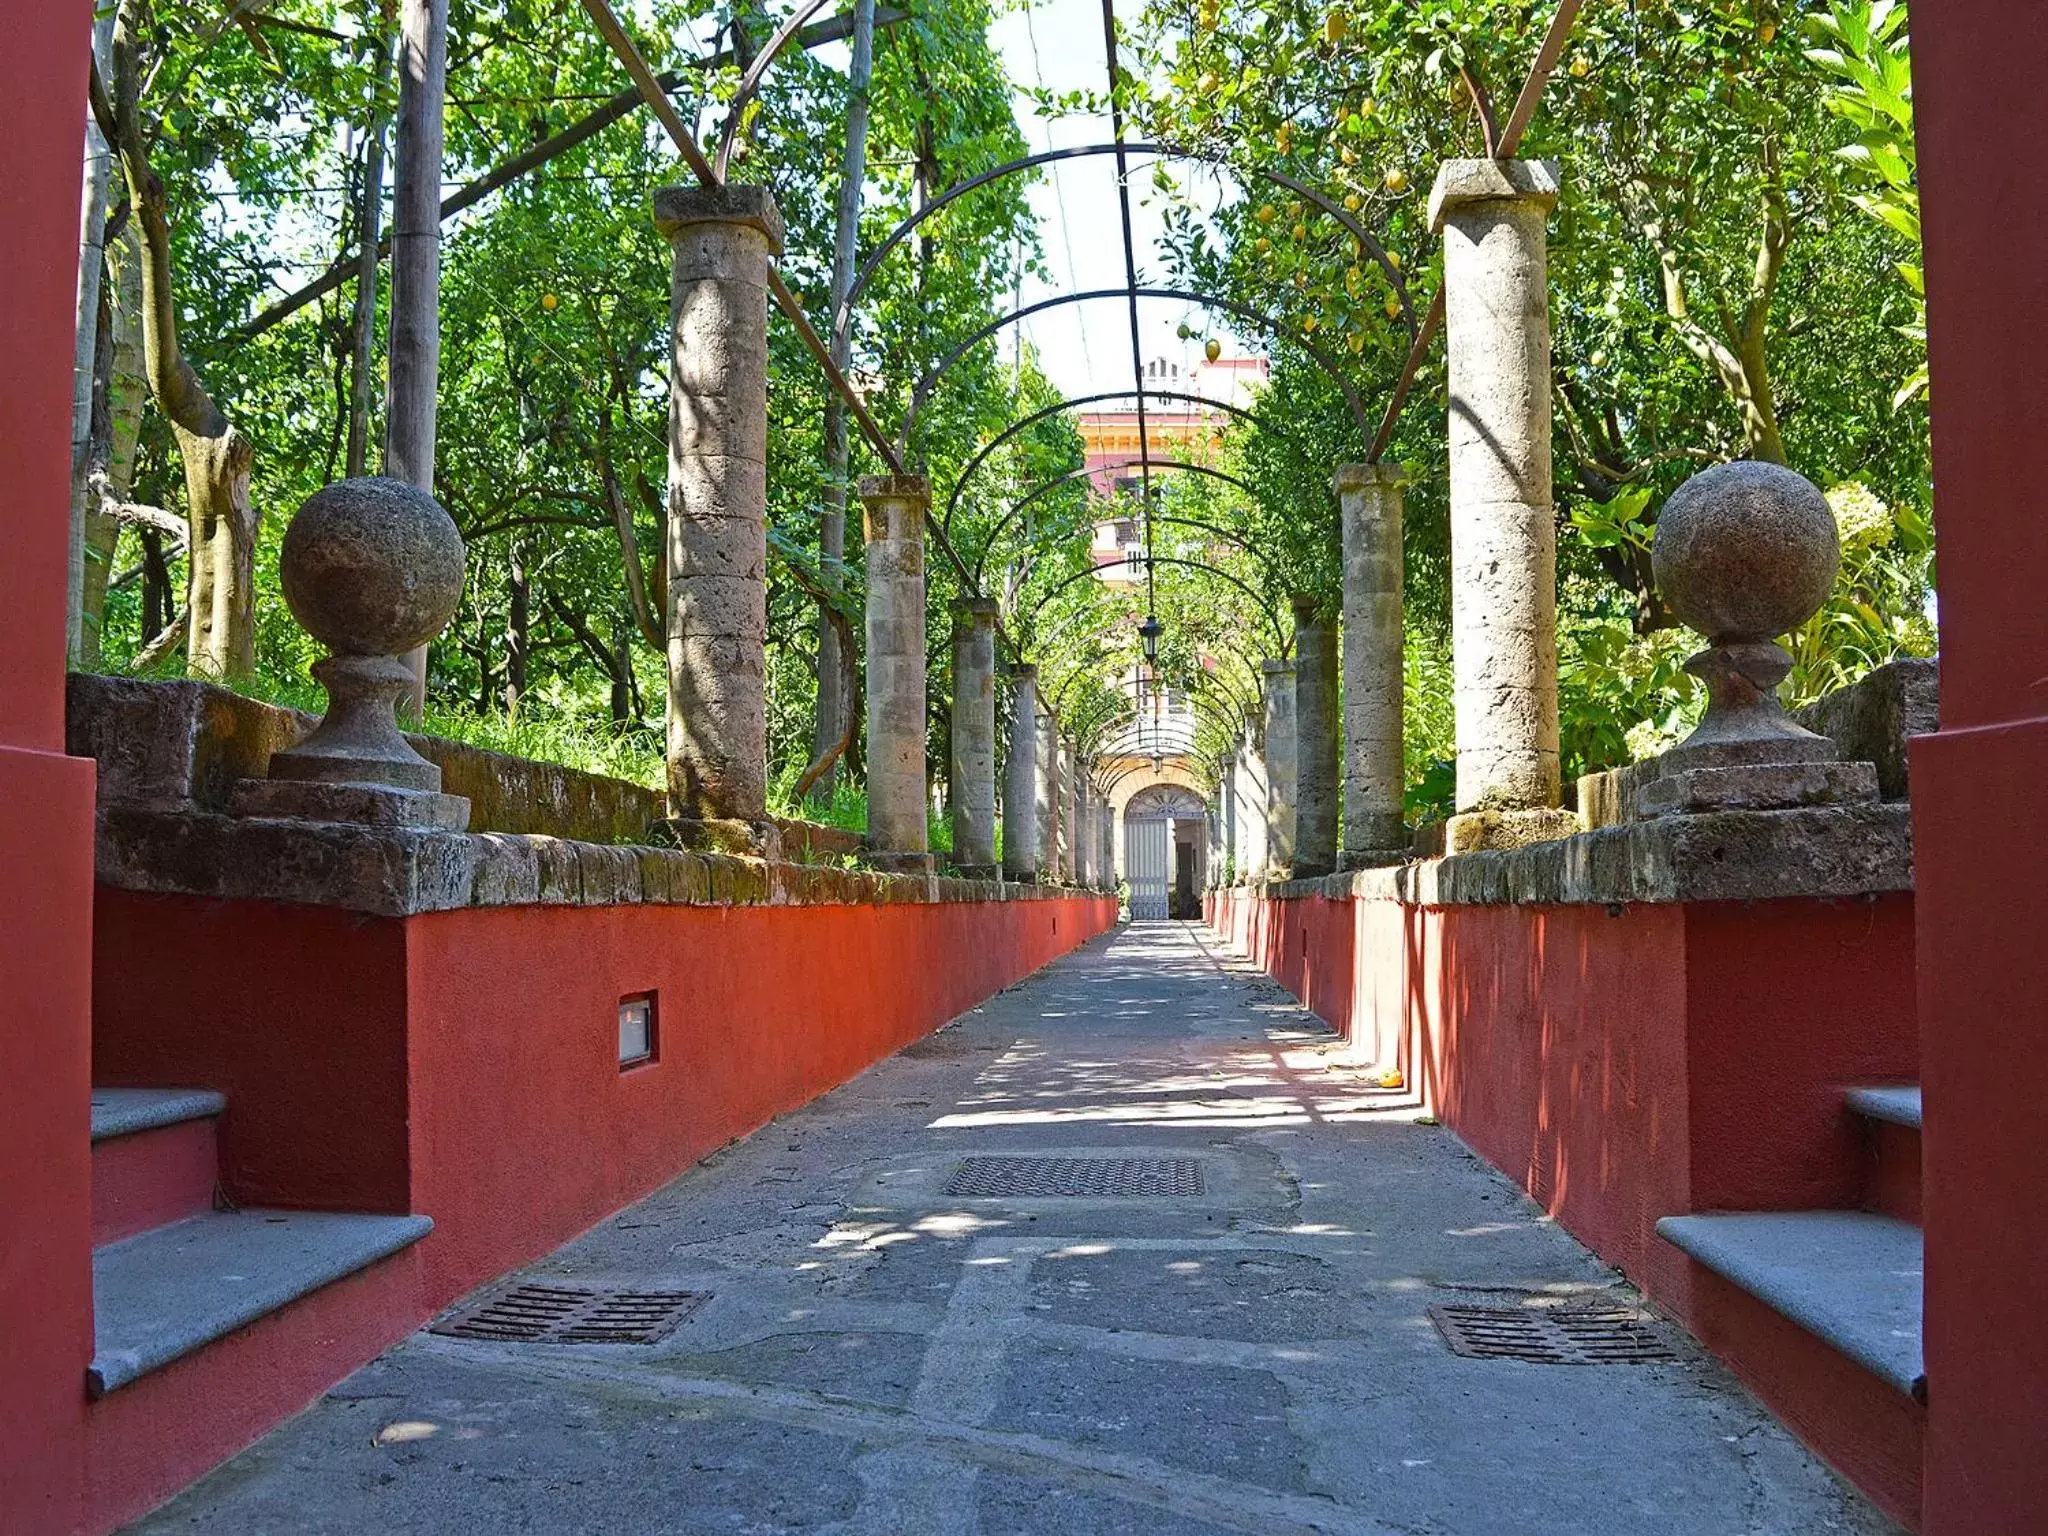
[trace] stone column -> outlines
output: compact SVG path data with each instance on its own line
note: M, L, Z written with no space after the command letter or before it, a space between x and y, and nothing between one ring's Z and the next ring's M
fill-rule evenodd
M866 705L869 857L881 868L929 869L927 802L924 516L929 504L929 481L922 476L864 476L858 488L866 519Z
M1335 474L1342 522L1344 574L1342 666L1344 731L1344 819L1340 867L1360 868L1400 861L1408 844L1403 812L1405 781L1404 757L1403 476L1396 466L1385 463L1344 465Z
M1039 867L1041 879L1057 883L1060 877L1059 850L1059 815L1062 802L1059 743L1055 723L1051 715L1041 710L1036 721L1037 760L1036 785L1037 826L1039 842Z
M1095 809L1086 767L1077 761L1074 794L1075 817L1074 858L1076 883L1084 887L1093 886L1095 870Z
M684 844L773 854L777 835L767 819L765 673L766 597L767 281L784 239L781 217L766 187L735 186L722 188L661 188L654 197L655 223L673 247L670 447L667 531L668 611L667 769L669 812Z
M1298 878L1327 875L1337 868L1338 812L1340 790L1339 763L1338 633L1313 602L1298 599L1294 605L1295 627L1296 828L1293 867Z
M964 878L991 879L997 875L995 848L995 709L994 686L996 603L989 599L967 599L956 603L953 642L953 693L951 713L950 808L954 866Z
M1266 766L1259 740L1249 730L1240 745L1238 757L1237 812L1237 860L1240 880L1250 881L1261 878L1266 864L1269 835L1267 808Z
M1234 855L1235 754L1225 753L1219 761L1215 810L1213 816L1212 842L1210 867L1213 879L1220 882L1226 863Z
M1287 660L1269 659L1262 662L1264 709L1265 820L1267 831L1263 870L1268 878L1285 879L1292 871L1295 855L1297 791L1296 768L1295 665Z
M1551 439L1551 356L1546 277L1548 215L1558 196L1558 170L1552 162L1460 160L1444 164L1431 197L1430 223L1443 239L1449 376L1450 506L1458 812L1446 836L1449 850L1514 846L1570 834L1577 818L1556 810L1560 797Z
M1002 868L1005 878L1018 883L1036 882L1040 866L1037 706L1036 702L1036 665L1021 663L1012 667L1012 722L1004 779Z
M1061 780L1063 795L1060 823L1061 835L1060 866L1063 881L1071 885L1079 882L1079 821L1080 795L1078 750L1072 740L1062 741L1062 765Z

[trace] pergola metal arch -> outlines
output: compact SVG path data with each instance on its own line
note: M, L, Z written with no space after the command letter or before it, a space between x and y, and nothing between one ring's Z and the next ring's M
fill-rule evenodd
M922 223L961 197L997 180L1054 162L1108 155L1148 155L1165 160L1186 160L1222 168L1239 178L1254 177L1276 184L1312 203L1338 221L1388 277L1410 336L1419 328L1401 269L1361 223L1333 197L1272 168L1240 165L1223 154L1155 143L1114 141L1043 151L998 165L951 187L912 214L883 240L858 272L832 322L835 337L843 331L883 261Z
M949 531L965 486L991 454L1021 431L1063 411L1107 401L1133 398L1141 391L1131 388L1067 398L1017 420L988 442L962 470L949 497L941 524ZM1186 401L1228 413L1235 419L1248 420L1278 437L1297 453L1304 464L1312 463L1297 434L1273 421L1267 414L1185 391L1143 390L1146 398Z
M1280 643L1282 657L1291 651L1291 639L1267 606L1268 599L1240 578L1215 566L1181 557L1155 556L1147 557L1147 567L1174 566L1203 570L1226 580L1250 597ZM1069 575L1040 597L1038 601L1041 607L1079 579L1093 575L1122 562L1109 562L1102 565L1091 565Z
M1144 463L1155 469L1181 470L1223 481L1256 498L1256 492L1247 482L1231 473L1190 461L1153 459L1144 460L1133 459L1109 464L1083 467L1042 482L1006 511L990 532L974 563L973 579L979 587L985 574L988 560L1003 534L1009 530L1021 512L1043 495L1087 476L1102 472L1136 467ZM1271 562L1263 553L1232 531L1194 520L1171 517L1155 513L1153 520L1158 523L1178 522L1190 526L1208 529L1243 549L1262 565L1270 567Z
M1360 431L1361 445L1371 439L1373 428L1356 387L1331 354L1299 334L1289 332L1276 317L1237 300L1206 294L1193 289L1142 286L1095 289L1055 296L1019 307L979 328L953 348L917 382L894 446L899 456L907 459L910 441L926 400L948 371L977 346L1005 328L1044 311L1073 304L1106 300L1150 298L1173 300L1224 311L1258 326L1298 347L1343 394ZM1132 396L1148 392L1133 388Z
M729 105L727 117L722 127L715 162L717 177L721 182L725 180L736 143L746 126L745 111L766 74L783 49L806 23L833 0L808 0L789 17L755 56Z

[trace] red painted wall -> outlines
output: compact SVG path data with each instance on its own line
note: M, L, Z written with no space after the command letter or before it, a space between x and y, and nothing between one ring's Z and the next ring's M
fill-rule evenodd
M1925 1527L1934 1536L1979 1536L2041 1529L2048 1504L2048 1458L2040 1453L2048 1412L2048 1314L2037 1303L2048 1262L2036 1153L2048 1140L2048 894L2039 875L2048 857L2048 545L2038 504L2040 422L2048 412L2048 281L2048 139L2041 134L2040 83L2048 71L2048 9L2035 0L1942 0L1914 8L1912 28L1929 315L1942 656L1942 732L1916 742L1912 762L1926 1068L1923 1178L1928 1245L1926 1349L1930 1392Z
M867 907L503 909L438 914L408 923L413 1208L435 1217L438 1231L423 1245L430 1294L451 1299L516 1263L545 1252L727 1142L808 1101L1113 924L1114 900ZM616 1006L624 994L659 991L659 1060L621 1072L616 1061Z
M63 757L63 672L69 481L69 413L86 75L91 8L84 0L10 6L0 65L0 335L0 626L0 885L0 1195L0 1521L11 1536L71 1530L81 1495L82 1372L91 1352L88 1033L92 808L92 764Z

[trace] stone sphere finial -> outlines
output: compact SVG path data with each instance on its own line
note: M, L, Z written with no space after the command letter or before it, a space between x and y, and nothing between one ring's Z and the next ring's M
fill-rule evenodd
M384 477L363 477L327 485L307 499L286 530L280 553L280 576L285 600L301 627L339 656L396 656L408 652L437 636L456 613L463 587L465 547L453 521L433 496L407 483Z
M1666 502L1658 517L1651 555L1657 587L1677 617L1715 645L1772 640L1806 623L1825 603L1840 566L1840 545L1834 514L1821 490L1788 467L1746 460L1711 468L1688 479Z

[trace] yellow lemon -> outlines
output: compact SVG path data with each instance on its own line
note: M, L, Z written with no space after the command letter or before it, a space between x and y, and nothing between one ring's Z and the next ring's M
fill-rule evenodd
M540 302L544 311L551 312L557 309L559 302L558 296L551 292L542 294Z

